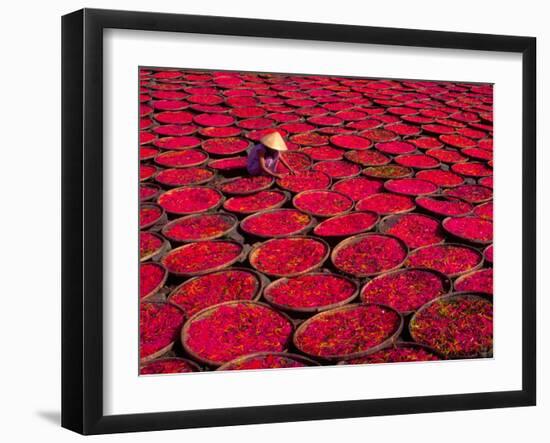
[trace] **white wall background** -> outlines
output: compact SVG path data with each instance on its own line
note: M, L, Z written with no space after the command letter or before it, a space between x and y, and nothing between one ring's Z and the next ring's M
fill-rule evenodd
M4 300L0 314L0 339L2 360L0 364L0 435L4 441L76 441L84 438L59 427L60 397L60 15L82 7L126 9L365 25L537 36L538 40L538 68L539 226L548 226L550 205L539 196L550 195L549 180L543 177L542 170L550 171L548 156L543 154L545 121L550 118L550 111L543 112L543 107L550 104L549 90L543 87L543 74L549 75L550 36L544 2L535 0L487 2L469 0L448 4L433 0L360 2L356 0L340 0L331 2L283 0L269 2L208 0L188 2L130 0L88 1L53 0L48 2L18 0L3 3L1 34L0 107L2 167L0 192L2 197L0 293ZM549 437L550 389L547 375L550 367L548 345L550 330L545 313L550 304L544 296L550 289L550 284L539 278L539 407L526 408L281 424L94 437L94 441L170 442L183 441L273 442L305 440L323 442L345 439L422 442L507 441L543 442ZM550 265L550 255L541 251L550 248L549 236L539 229L539 277Z

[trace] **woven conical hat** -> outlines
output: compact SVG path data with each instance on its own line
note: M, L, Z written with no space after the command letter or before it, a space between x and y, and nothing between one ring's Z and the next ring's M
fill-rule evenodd
M284 140L279 132L272 132L261 138L260 142L265 146L274 150L281 151L287 151L288 149Z

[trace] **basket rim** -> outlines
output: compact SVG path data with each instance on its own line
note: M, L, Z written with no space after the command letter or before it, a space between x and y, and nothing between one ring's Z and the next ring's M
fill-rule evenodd
M201 310L186 320L180 332L180 341L185 351L192 357L200 362L212 367L218 367L226 363L212 360L200 356L187 346L188 331L194 321L216 309L223 306L227 306L239 304L250 304L268 309L272 312L274 312L282 317L287 321L291 328L291 331L284 344L285 349L287 348L292 336L293 336L295 329L294 324L289 316L282 312L277 311L269 305L258 301L244 300L234 300L213 305Z
M365 356L375 352L386 347L392 343L396 342L402 331L404 326L404 318L398 311L386 305L369 303L370 304L360 303L352 303L329 310L321 312L313 316L306 320L297 327L292 338L294 346L299 350L308 356L326 361L332 361L347 360ZM315 355L305 351L297 343L299 337L307 326L322 316L346 310L352 310L358 308L365 308L370 306L376 306L382 309L386 309L391 311L397 315L399 319L399 324L395 331L387 338L377 345L374 346L363 351L358 351L351 354L323 356Z
M225 363L217 368L216 371L220 371L231 370L229 366L240 363L245 362L250 359L267 356L274 356L287 357L292 360L307 364L307 366L320 366L320 363L313 360L305 356L299 354L288 352L257 352L255 353L247 354L236 358ZM290 368L265 368L260 370L277 369L292 369Z
M493 243L490 244L484 248L482 252L484 260L491 265L493 265L493 259L489 260L486 255L487 255L486 253L488 249L493 247Z

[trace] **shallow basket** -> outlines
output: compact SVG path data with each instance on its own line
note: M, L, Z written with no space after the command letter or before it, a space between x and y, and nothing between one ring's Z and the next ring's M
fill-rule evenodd
M275 209L269 209L262 211L257 212L246 217L240 222L240 229L246 234L254 237L263 238L281 238L303 234L310 230L317 223L314 217L298 209L294 209L290 208L286 209L277 208ZM248 231L245 227L246 222L257 217L267 214L280 211L289 212L289 211L296 212L303 212L309 216L310 220L308 224L297 230L293 232L282 234L273 235L271 234L261 234Z
M220 233L207 237L195 238L183 240L173 238L168 235L170 228L184 220L191 220L195 218L199 218L207 214L212 215L211 213L201 213L193 214L178 218L164 225L161 232L165 237L174 242L179 243L184 243L200 241L206 241L211 240L230 235L236 229L238 225L238 221L236 217L230 214L222 212L216 212L215 215L225 217L231 221L231 227Z
M458 217L447 217L441 222L442 227L446 233L454 238L461 240L470 244L485 246L487 246L493 243L493 238L486 240L478 240L469 238L452 232L446 227L446 223L448 223L450 219L456 218ZM471 216L460 217L461 218L479 218L486 222L493 222L476 216L473 217Z
M209 314L214 310L222 306L227 306L237 304L251 304L267 308L275 312L285 318L291 326L292 330L288 338L285 348L288 347L288 343L293 335L294 325L291 319L285 314L275 310L267 304L255 301L231 301L229 302L221 303L206 308L198 312L186 321L181 331L180 336L181 343L184 349L193 359L210 367L218 367L227 362L214 361L200 356L187 345L187 340L189 333L189 329L193 322Z
M442 243L438 245L429 245L420 247L410 251L408 258L418 251L426 248L437 247L455 246L468 249L474 252L479 255L480 261L472 268L465 271L449 274L444 274L453 279L460 276L474 271L479 269L483 266L484 260L484 256L478 249L468 245L461 243Z
M257 286L254 297L249 300L234 300L237 301L258 301L261 297L265 287L269 284L270 281L267 277L253 269L242 267L231 267L223 269L214 271L187 279L182 283L173 289L170 293L167 298L167 302L173 304L177 306L181 309L185 311L186 310L181 307L174 300L173 302L173 297L180 289L182 287L197 279L213 274L220 273L228 271L244 271L250 273L254 275L257 281Z
M259 272L265 274L269 276L278 277L293 277L305 274L321 267L325 262L328 258L330 253L330 247L328 243L322 239L317 237L307 236L292 236L288 237L284 237L284 239L290 239L303 238L312 239L323 244L326 250L326 251L323 257L317 264L313 265L308 268L301 271L296 272L288 274L282 274L275 272L271 272L263 271L257 268L254 264L255 259L259 248L264 245L274 241L280 240L282 239L271 239L253 246L249 254L249 262L251 266Z
M253 194L269 189L274 183L275 181L272 177L269 183L260 187L256 188L252 190L234 191L226 191L222 189L223 186L246 177L236 177L234 178L228 179L217 183L216 185L221 193L234 196L244 196Z
M468 298L481 299L492 303L492 300L486 294L474 292L456 292L454 293L448 294L434 299L428 302L418 309L411 319L408 326L409 334L416 343L424 344L416 339L413 331L413 327L416 317L428 307L432 304L440 301L455 298L464 297ZM481 358L485 358L492 357L492 348L490 351L468 355L457 354L450 357L445 357L448 359Z
M328 240L329 241L335 241L344 239L354 235L365 233L370 231L376 227L380 220L380 215L372 211L353 211L350 213L340 215L328 218L324 220L315 227L313 233L317 236ZM350 234L346 234L322 235L317 232L318 227L324 223L335 219L339 219L357 213L370 213L376 215L376 219L370 227L362 230L358 232Z
M145 262L151 259L155 260L161 256L169 250L170 250L171 246L170 244L165 238L154 232L146 231L141 231L140 233L148 233L158 238L162 243L160 247L157 250L142 257L140 257L140 262Z
M408 212L406 213L394 214L383 217L378 225L378 231L383 234L392 235L388 231L397 223L403 218L411 215L415 215L427 218L437 223L442 234L443 234L443 230L441 226L440 220L430 215L420 213L412 212ZM442 244L445 242L445 238L438 242L429 245Z
M322 218L329 218L333 217L347 214L351 212L354 207L354 202L352 198L338 191L328 190L309 190L298 193L293 197L292 202L293 206L298 210L307 214L313 217ZM304 209L297 206L296 201L302 196L311 194L314 193L326 193L337 194L340 196L344 197L351 202L351 206L347 209L342 211L329 213L330 214L322 214L314 212L310 210Z
M226 239L228 240L212 240L212 242L228 242L232 243L237 244L241 247L241 252L234 258L220 265L210 268L204 270L189 272L184 272L172 271L167 268L168 272L173 275L180 277L190 277L202 275L227 268L237 262L242 261L246 257L247 251L247 247L244 245L234 240ZM171 250L170 253L176 252L185 248L187 248L193 245L202 242L194 242L190 243L187 243L177 248ZM164 266L164 261L162 263ZM163 258L167 256L165 255Z
M334 362L342 360L347 360L368 355L384 348L396 342L402 331L403 330L404 322L403 316L393 309L384 305L364 304L349 304L344 306L319 313L303 322L296 330L293 336L293 343L295 347L305 354L318 360L325 361ZM392 335L379 344L365 350L348 354L324 356L313 355L301 349L298 345L299 338L309 324L326 315L341 311L350 310L360 306L370 306L368 305L379 306L394 312L400 318L399 325Z
M451 279L444 274L438 271L426 268L422 268L416 267L417 268L410 267L412 268L405 268L399 269L381 274L368 281L361 289L359 296L363 303L371 303L364 300L364 293L370 283L377 280L385 277L389 275L394 275L399 274L410 271L422 271L431 273L438 277L441 280L444 292L441 296L449 294L453 287ZM405 317L415 312L415 310L410 310L408 311L398 311ZM392 308L396 310L398 309Z
M346 239L337 244L332 251L331 256L331 261L336 269L347 274L352 275L356 278L372 277L398 269L402 267L406 261L408 257L409 253L409 249L405 242L400 239L399 238L389 234L373 233L366 233L353 236ZM340 250L356 242L361 240L366 237L375 235L389 237L390 237L396 240L402 246L405 251L405 256L403 260L398 264L392 268L372 273L355 275L349 273L339 269L334 263L337 256Z
M285 205L288 201L290 197L289 191L283 191L276 189L270 189L269 192L275 192L284 195L283 200L270 207L262 209L261 211L265 211L280 208ZM253 210L255 211L239 211L233 210L227 207L227 202L229 202L232 197L224 201L223 207L225 210L237 215L237 216L241 216L259 213L260 211ZM238 197L237 195L233 197Z
M160 263L154 262L150 262L152 263L141 263L140 266L143 265L152 264L159 267L163 269L164 273L163 277L159 283L147 294L142 297L140 295L140 302L145 301L151 301L151 300L165 284L169 273L165 267Z
M166 212L163 207L155 203L151 203L147 202L148 203L142 203L140 206L140 210L143 206L143 208L156 208L160 209L161 213L161 215L156 219L152 222L150 222L144 225L140 225L138 229L143 230L150 228L156 227L158 231L158 229L157 225L165 222L166 218Z
M278 309L291 313L305 314L317 313L329 310L349 304L358 296L359 290L359 286L358 282L346 276L324 272L313 272L311 273L301 275L332 275L341 278L354 285L355 289L351 296L339 302L328 305L313 307L298 308L285 305L275 302L269 293L270 290L277 286L287 282L290 278L284 277L272 282L265 287L263 291L263 296L269 304Z
M140 365L151 362L151 361L156 359L162 356L171 351L177 341L175 339L166 346L151 354L145 357L141 358L141 355L139 361ZM166 302L145 301L144 303L148 303L167 304ZM184 318L186 318L185 312L178 307L176 305L175 307L184 313ZM141 351L141 346L139 348Z

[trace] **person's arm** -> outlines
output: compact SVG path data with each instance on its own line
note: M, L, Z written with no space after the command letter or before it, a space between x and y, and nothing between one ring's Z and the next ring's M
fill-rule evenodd
M259 155L259 163L262 170L266 173L274 177L279 178L283 176L283 174L279 174L274 171L270 170L267 166L265 162L265 156L263 151Z
M285 159L283 154L281 153L279 156L279 160L287 167L291 174L296 174L296 172Z

